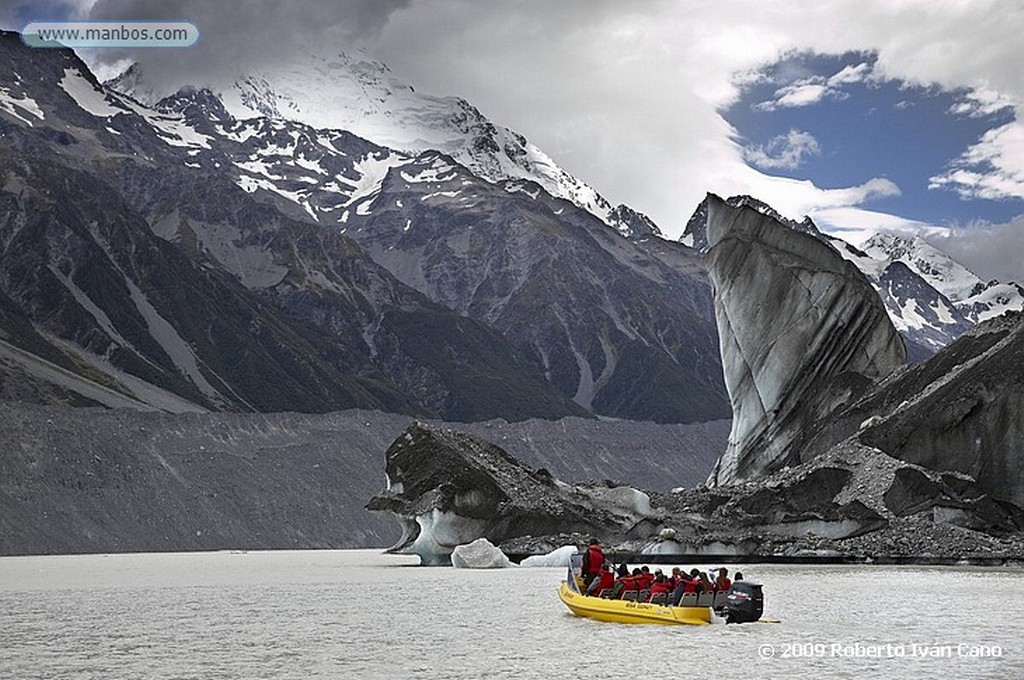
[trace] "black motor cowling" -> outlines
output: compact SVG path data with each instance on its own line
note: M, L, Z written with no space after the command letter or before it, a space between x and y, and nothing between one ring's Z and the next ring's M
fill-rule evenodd
M753 622L759 620L763 612L763 594L761 585L746 581L739 581L733 583L726 599L722 614L725 618L727 623L738 623Z

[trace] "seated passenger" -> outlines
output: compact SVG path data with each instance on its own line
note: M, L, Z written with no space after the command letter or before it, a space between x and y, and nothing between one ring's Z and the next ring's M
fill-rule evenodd
M627 591L635 591L639 590L635 577L627 573L626 575L620 576L616 580L613 587L612 598L615 599L620 599L623 593Z
M702 583L700 579L700 571L695 568L690 571L689 579L684 581L684 592L689 593L697 593L702 592Z
M728 592L731 588L731 582L728 576L728 570L725 568L720 568L714 585L716 590L720 592Z
M672 590L679 586L682 581L683 574L681 568L677 566L678 567L673 567L671 574L668 578L669 579Z
M603 590L610 590L614 587L615 581L615 577L611 570L611 564L605 563L601 568L598 574L593 580L587 590L586 595L599 596Z
M676 606L680 604L684 593L691 592L696 592L694 583L691 577L680 569L678 578L669 598L669 604Z
M650 589L650 596L649 601L653 600L654 596L658 594L663 594L667 596L671 591L670 582L662 573L657 573Z
M587 549L583 552L581 566L581 574L584 582L587 586L588 592L593 581L597 579L605 560L603 550L598 539L592 538Z
M699 572L700 584L700 590L697 592L711 592L714 587L712 582L707 573L702 571L703 572Z
M641 568L641 573L638 579L638 586L640 590L645 590L649 589L654 580L654 576L650 572L649 568L646 565Z

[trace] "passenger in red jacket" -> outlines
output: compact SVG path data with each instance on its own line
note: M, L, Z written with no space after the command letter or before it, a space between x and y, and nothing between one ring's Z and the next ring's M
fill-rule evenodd
M611 591L615 584L615 577L609 564L602 565L602 567L597 576L591 583L587 591L587 595L599 596L603 590L607 590Z
M728 576L728 570L725 568L720 568L715 583L715 591L728 592L731 588L731 582Z
M623 592L630 591L636 591L638 590L635 578L631 574L617 578L613 590L613 597L620 600Z
M696 593L701 592L701 588L700 571L695 568L690 571L689 579L685 581L684 593Z
M669 598L669 604L675 606L679 606L681 602L684 593L696 592L696 586L693 581L691 576L679 569L678 577L675 580L675 586Z
M654 577L647 566L643 566L641 569L641 573L637 580L638 582L638 588L641 590L646 590L650 588L652 583L653 583Z
M581 570L584 584L588 591L592 582L600 573L605 561L603 550L597 538L592 538L588 547L583 556Z
M655 579L651 585L650 590L650 596L649 600L653 599L656 594L664 594L667 596L672 590L670 582L663 574L660 573L655 576Z

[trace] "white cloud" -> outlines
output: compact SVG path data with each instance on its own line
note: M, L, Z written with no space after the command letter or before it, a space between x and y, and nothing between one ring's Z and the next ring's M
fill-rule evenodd
M874 199L888 197L899 196L901 192L898 186L888 178L874 178L864 183L853 187L837 189L825 189L820 191L821 196L820 205L828 207L832 207L858 205Z
M970 147L952 163L948 171L929 178L929 188L953 190L965 198L1002 199L1024 199L1024 122L1015 121L986 132L979 141Z
M934 231L924 237L933 245L942 250L986 280L1013 281L1024 284L1024 218L1023 214L1004 224L991 224L983 223Z
M817 140L808 132L792 129L785 135L780 135L769 140L766 144L744 149L743 154L745 158L759 168L770 169L794 169L800 166L806 156L820 155L820 146Z
M820 76L811 76L793 81L776 90L772 99L755 105L756 110L773 111L782 108L795 108L813 105L825 100L842 100L850 95L842 90L842 86L868 81L873 75L871 64L865 62L855 65L849 65L827 78Z
M885 232L911 236L934 234L942 233L942 229L936 226L890 214L852 207L834 207L811 211L810 216L823 231L839 237L854 245L859 246L877 232Z
M828 79L827 84L832 87L836 87L847 84L854 84L871 80L873 73L871 64L866 62L855 65L848 65L832 76Z
M764 111L772 111L782 108L795 108L809 106L820 102L826 99L840 99L847 98L847 94L838 89L828 86L823 78L818 77L795 82L778 89L774 94L774 99L758 103L754 108Z
M965 115L971 117L984 117L1015 106L1015 102L1012 98L1002 93L986 88L977 88L967 92L962 99L954 104L950 109L950 113L957 115Z

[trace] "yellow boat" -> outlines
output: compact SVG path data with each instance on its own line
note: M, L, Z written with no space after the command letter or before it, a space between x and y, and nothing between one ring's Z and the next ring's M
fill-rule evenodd
M710 607L677 607L641 602L605 599L582 594L563 580L559 589L559 597L574 615L608 622L669 625L706 625L711 623L712 611Z

